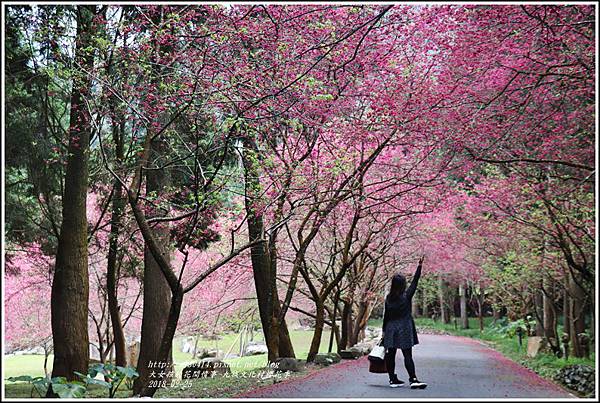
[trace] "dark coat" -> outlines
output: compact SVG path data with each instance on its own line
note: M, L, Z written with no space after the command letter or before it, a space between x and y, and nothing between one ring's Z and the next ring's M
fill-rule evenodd
M412 307L412 299L415 293L421 273L421 267L419 266L408 289L400 296L392 299L389 295L386 297L383 322L384 347L389 348L398 348L403 349L410 348L414 345L419 343L415 324L411 313Z

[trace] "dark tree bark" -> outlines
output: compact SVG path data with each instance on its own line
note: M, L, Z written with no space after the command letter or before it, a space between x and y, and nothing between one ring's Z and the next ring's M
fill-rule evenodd
M51 294L51 320L54 350L52 377L65 377L69 380L78 379L74 372L87 373L89 361L88 308L89 293L86 200L88 185L88 167L89 145L91 134L91 117L84 100L91 86L90 77L79 71L73 81L71 100L68 157L65 175L65 184L63 198L62 220L56 256L56 261ZM87 70L93 68L93 54L85 49L92 45L93 22L96 6L77 6L77 25L75 58L77 63ZM46 396L55 397L51 387Z
M429 311L428 307L427 294L425 289L423 289L422 291L421 289L422 301L422 306L421 304L422 310L422 316L426 318L430 317L429 316Z
M339 288L334 297L332 314L330 315L331 321L331 330L329 343L328 348L328 353L332 352L334 336L338 336L338 331L336 322L337 312L340 295L340 290ZM340 340L335 340L338 341Z
M545 277L543 281L543 300L542 298L543 305L543 333L549 344L553 352L557 355L561 355L560 340L557 331L557 320L558 316L557 309L555 285L551 278Z
M278 344L279 352L279 357L288 357L295 358L295 354L293 346L287 325L287 321L283 320L279 323L278 329L279 339L279 346ZM273 320L278 319L281 311L281 303L275 290L276 299L274 297L274 311Z
M502 316L502 307L501 307L497 305L492 305L493 315L493 323L496 324L496 323Z
M585 290L581 287L579 282L571 274L569 281L570 307L570 341L573 356L581 358L585 355L578 336L580 333L584 333L586 329L585 320L585 305L584 301L586 296Z
M351 315L352 311L352 305L350 301L342 300L343 306L341 318L341 333L340 340L338 346L338 353L343 350L349 347L349 337L352 321Z
M172 296L170 300L168 315L164 328L164 332L158 337L158 351L154 357L158 358L158 361L166 364L165 371L163 372L167 373L173 370L172 345L180 315L184 294L183 288L180 286L177 290L173 290ZM152 397L160 387L148 382L148 376L146 376L146 380L142 385L140 393L141 396ZM168 382L168 379L163 379Z
M547 339L553 339L558 342L557 332L556 313L556 309L554 301L555 295L554 286L548 283L549 279L545 281L544 289L547 291L543 295L542 301L543 315L543 328L544 334Z
M372 310L372 304L365 299L361 299L358 305L358 311L356 317L353 321L353 326L351 334L350 343L351 346L356 344L364 337L364 333L368 323L368 320Z
M151 370L148 366L149 362L157 360L161 346L161 341L167 325L171 308L171 289L168 282L150 250L146 244L144 252L143 295L143 310L140 348L137 366L137 371L140 375L134 382L134 394L140 393L148 383L148 378ZM146 189L149 194L153 192L160 194L168 187L171 181L170 174L167 169L153 169L146 172ZM168 227L155 226L152 231L163 248L169 244L170 238ZM160 159L166 152L166 145L163 141L155 140L151 146L151 156L155 159ZM171 353L169 353L168 363L172 363ZM166 259L170 261L170 255L167 250Z
M590 324L589 328L590 332L590 336L592 340L595 339L595 325L596 321L595 314L595 304L596 302L595 297L596 291L594 286L591 290L591 297L589 306Z
M535 332L536 336L544 336L544 298L543 293L541 289L535 293L534 301L536 317L536 323Z
M268 349L268 361L272 362L279 357L295 357L293 348L285 320L279 321L281 307L276 286L276 252L275 245L276 239L272 236L269 244L261 243L251 247L251 259L255 286L260 317L266 344ZM247 216L249 238L250 242L265 238L263 216L258 213L254 204L260 196L260 186L258 168L252 159L256 157L256 146L253 141L246 139L244 152L242 154L242 161L245 172L245 205Z
M483 286L480 285L479 289L479 293L477 296L478 310L478 314L480 332L484 330L484 315L483 311L485 302L485 295Z
M316 311L315 324L314 331L306 361L309 362L313 362L319 350L322 334L324 326L324 305L319 301L315 305Z
M170 316L178 316L178 308L172 306L172 302L179 300L174 294L173 284L169 284L164 272L170 270L171 254L167 247L170 243L169 223L160 223L148 230L152 233L152 241L161 252L163 261L159 263L155 251L151 250L149 243L150 239L145 236L143 284L143 310L141 336L137 367L139 377L134 380L133 393L151 397L157 389L148 389L151 368L147 368L151 361L164 361L160 363L169 366L172 362L171 346L165 354L160 354L164 335L168 332L168 325ZM159 169L150 169L146 171L146 194L154 193L158 198L172 183L170 168L163 167ZM160 167L168 158L168 147L164 138L154 136L154 133L147 133L150 142L147 157L147 163L155 168ZM152 44L154 52L151 58L155 63L152 67L151 81L159 88L158 84L162 81L163 68L159 62L162 52L172 51L172 46L154 40ZM155 24L161 24L164 20L164 9L159 5L161 12L154 15L152 19ZM169 117L165 113L157 118L163 125L167 122ZM141 181L144 164L141 165L136 176ZM153 214L160 216L165 213L157 211L147 215L148 218ZM132 187L137 187L140 183L134 183Z
M439 295L440 313L441 319L444 324L449 324L451 320L450 319L450 313L448 307L447 299L448 295L448 284L441 276L439 279Z
M412 316L416 318L417 317L420 315L419 304L418 298L413 298L411 308Z
M123 193L123 189L120 181L115 180L112 204L111 227L110 231L109 248L107 259L107 296L109 313L112 327L115 351L115 364L119 366L127 366L125 338L121 318L120 307L118 303L117 283L118 239L120 232L123 211L126 203ZM120 165L124 158L123 135L123 125L113 121L113 140L115 144L116 162Z
M563 282L563 331L567 336L568 339L570 339L571 327L570 302L569 291L568 293L569 285L568 276L565 274Z

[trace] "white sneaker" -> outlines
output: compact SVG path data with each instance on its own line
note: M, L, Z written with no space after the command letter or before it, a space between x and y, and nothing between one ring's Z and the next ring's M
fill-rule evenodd
M427 386L427 384L423 382L417 381L419 380L415 378L415 379L410 380L410 388L413 389L425 389Z

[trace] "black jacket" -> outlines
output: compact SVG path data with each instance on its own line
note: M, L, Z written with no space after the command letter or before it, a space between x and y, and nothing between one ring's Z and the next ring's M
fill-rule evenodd
M386 323L390 320L394 320L404 318L409 315L411 315L412 305L412 299L415 293L421 273L421 266L418 266L411 283L407 290L399 297L393 300L389 298L389 293L386 297L385 302L385 307L382 328L385 329Z

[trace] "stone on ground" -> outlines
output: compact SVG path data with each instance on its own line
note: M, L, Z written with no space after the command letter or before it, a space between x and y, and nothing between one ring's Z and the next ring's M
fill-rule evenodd
M564 367L555 375L554 379L585 397L593 397L595 389L595 371L593 367L579 364L575 364Z
M325 365L325 366L340 362L342 357L338 354L334 352L330 353L320 353L315 356L314 363L321 365Z
M348 349L346 350L342 350L340 351L340 355L342 359L356 359L362 356L363 355L362 352L356 350Z
M547 342L543 337L537 336L529 336L527 343L527 355L532 358L536 357L540 352L545 350Z
M249 342L244 351L244 356L253 355L257 355L266 354L268 353L268 349L265 343L263 342Z
M281 372L291 371L292 372L298 372L302 370L304 366L304 362L300 360L294 358L288 357L281 357L276 359L272 365L273 370Z

